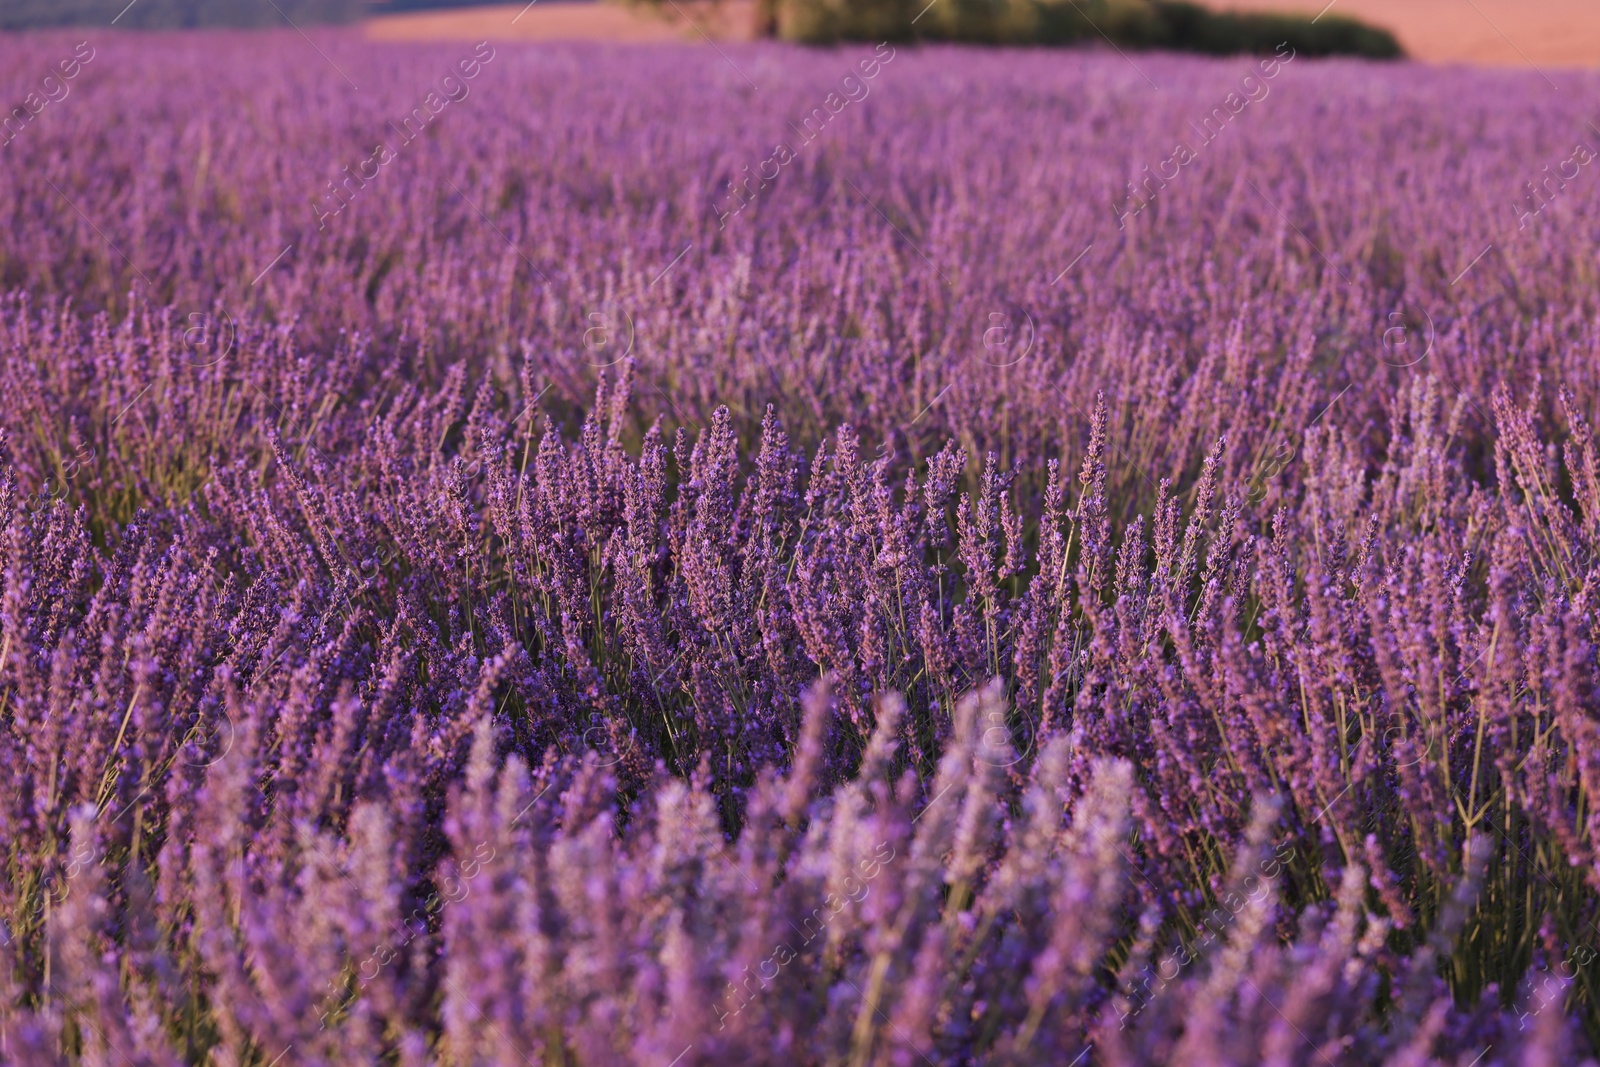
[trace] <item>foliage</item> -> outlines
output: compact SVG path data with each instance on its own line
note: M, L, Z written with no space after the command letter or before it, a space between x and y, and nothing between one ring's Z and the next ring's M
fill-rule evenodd
M1380 59L1399 58L1403 53L1392 33L1344 16L1326 13L1316 20L1296 16L1259 13L1211 12L1200 5L1180 0L1154 0L1155 24L1145 44L1215 55L1270 52L1285 41L1299 54L1310 56L1353 55Z
M815 44L843 40L879 41L923 40L1027 45L1110 44L1125 48L1157 48L1208 54L1269 53L1285 42L1300 54L1317 56L1345 54L1379 58L1397 58L1402 52L1392 34L1352 19L1326 15L1316 20L1302 16L1225 12L1215 13L1197 4L1167 0L937 0L932 5L901 0L781 0L778 18L779 36Z

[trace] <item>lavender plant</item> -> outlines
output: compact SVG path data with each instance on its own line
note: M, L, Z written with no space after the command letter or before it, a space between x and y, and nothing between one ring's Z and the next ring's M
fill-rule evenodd
M1578 177L1529 211L1530 160L1566 158L1583 127L1576 73L1557 96L1537 76L1293 61L1249 111L1227 103L1249 66L1179 58L904 50L732 219L729 192L870 53L499 48L471 84L333 215L321 191L468 52L379 46L332 34L303 38L99 38L71 93L0 153L12 214L0 236L0 377L0 1060L24 1064L814 1064L1577 1063L1600 1028L1596 566L1600 519L1592 252L1598 194ZM1133 173L1216 106L1235 116L1174 181ZM0 38L0 70L46 70L64 38Z

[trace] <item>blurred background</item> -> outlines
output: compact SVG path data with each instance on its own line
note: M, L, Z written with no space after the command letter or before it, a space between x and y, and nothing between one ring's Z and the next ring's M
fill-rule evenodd
M1358 54L1381 59L1402 54L1428 62L1523 66L1583 67L1600 64L1600 2L1592 0L1228 0L1200 4L1162 0L933 0L750 0L548 0L488 5L467 0L131 0L0 0L0 31L113 23L120 29L301 26L360 23L366 35L379 40L504 40L713 41L773 37L817 43L862 39L947 40L1024 45L1112 44L1124 48L1160 48L1208 53L1259 52L1287 39L1303 54Z

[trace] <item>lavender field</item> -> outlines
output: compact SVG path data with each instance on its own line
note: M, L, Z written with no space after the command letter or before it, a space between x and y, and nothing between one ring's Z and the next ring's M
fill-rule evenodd
M1586 1061L1600 1028L1600 287L1600 117L1590 108L1600 77L1329 61L940 48L377 46L345 32L141 35L0 37L0 87L17 105L0 140L0 555L0 1064L311 1065L1562 1065Z

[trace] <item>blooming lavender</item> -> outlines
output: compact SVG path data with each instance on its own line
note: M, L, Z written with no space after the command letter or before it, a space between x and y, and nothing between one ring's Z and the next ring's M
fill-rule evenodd
M12 215L0 239L0 745L0 1062L26 1064L1417 1064L1582 1063L1600 1030L1599 483L1593 258L1600 189L1573 181L1531 218L1515 206L1532 160L1582 138L1584 74L1536 76L1308 60L1282 64L1268 106L1229 127L1135 215L1124 210L1128 182L1252 68L1248 62L901 48L886 76L724 228L709 205L861 56L763 45L716 50L499 46L471 88L331 216L305 203L462 56L462 49L219 34L98 39L66 105L0 151ZM0 38L0 71L46 69L65 38Z

